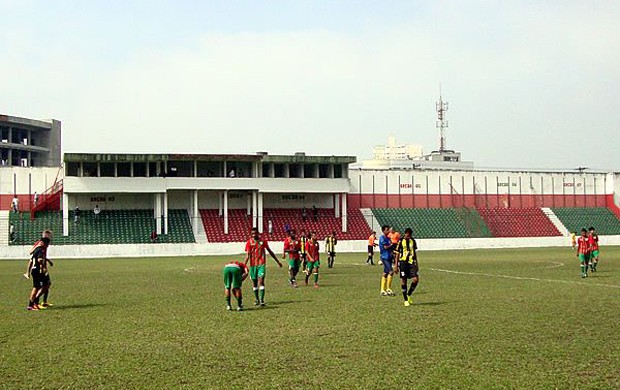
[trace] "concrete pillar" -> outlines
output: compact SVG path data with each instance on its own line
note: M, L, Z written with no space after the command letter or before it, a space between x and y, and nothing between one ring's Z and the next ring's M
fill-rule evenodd
M251 198L249 194L246 194L246 201L247 209L246 213L248 216L251 215L252 198Z
M257 220L257 227L260 233L264 232L263 231L263 194L260 192L258 192L258 199L257 211L258 215Z
M273 178L275 177L275 165L274 163L270 163L270 177Z
M159 193L155 193L154 196L154 213L156 224L156 232L158 235L162 234L162 223L161 219L162 203L161 194Z
M169 227L168 208L168 195L167 190L166 192L162 194L163 200L163 220L164 224L163 225L163 232L164 234L168 234Z
M223 215L223 194L222 192L218 192L218 215L221 216Z
M313 171L313 176L314 178L318 178L320 177L319 168L319 164L314 164Z
M228 190L224 191L223 200L223 206L224 226L224 234L228 234L229 232L228 219Z
M327 177L330 178L334 178L334 164L329 164L328 166L328 170Z
M348 229L347 218L348 220L347 211L347 194L343 193L341 197L342 199L342 231L346 233Z
M199 211L198 196L198 190L194 190L193 192L192 213L192 223L194 234L197 234L198 230Z
M290 178L290 164L286 163L284 165L284 171L283 176L286 178Z
M333 194L333 199L335 218L341 217L340 216L340 194Z
M222 170L223 168L223 177L228 177L227 162L225 161L223 161Z
M63 236L68 236L69 234L69 198L67 193L63 191L62 204L62 214L63 232Z
M256 227L257 225L258 212L257 211L257 193L256 191L252 191L252 227Z

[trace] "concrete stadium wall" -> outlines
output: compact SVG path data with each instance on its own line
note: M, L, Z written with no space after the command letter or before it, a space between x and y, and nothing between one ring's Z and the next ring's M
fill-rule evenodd
M349 206L357 208L401 208L418 207L423 208L464 207L606 207L605 195L614 193L615 176L605 173L571 173L520 172L436 171L409 171L351 170L350 174L351 180L351 192L349 196Z
M242 255L244 243L179 244L100 245L60 246L51 246L48 252L49 257L53 259L71 259L127 257L148 257L195 256ZM420 251L433 250L457 250L503 248L558 247L567 247L567 259L571 257L570 239L566 237L528 237L526 238L484 238L462 239L422 239L418 240ZM27 259L30 246L2 246L0 250L0 259ZM364 253L367 249L367 240L357 241L339 241L338 246L338 253ZM600 241L604 254L604 246L620 246L620 236L600 236ZM283 242L273 242L270 246L277 256L281 258ZM362 255L360 261L364 260Z
M20 209L30 209L30 203L32 200L32 195L36 192L40 194L53 185L56 178L63 179L63 173L60 168L28 167L0 167L0 210L9 210L14 194L17 194L20 202Z

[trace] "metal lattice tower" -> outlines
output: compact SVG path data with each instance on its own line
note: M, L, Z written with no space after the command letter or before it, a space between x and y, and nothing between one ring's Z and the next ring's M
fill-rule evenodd
M446 112L448 109L448 102L443 102L441 94L441 89L440 92L440 97L438 102L436 102L436 109L438 116L436 123L436 127L440 129L440 139L439 152L443 152L447 150L447 147L445 134L445 130L448 126L448 122L446 119Z

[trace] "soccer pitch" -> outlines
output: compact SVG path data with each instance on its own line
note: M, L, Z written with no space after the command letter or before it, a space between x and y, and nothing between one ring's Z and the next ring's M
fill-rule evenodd
M243 284L245 312L226 312L221 269L226 262L242 256L84 260L57 260L51 271L53 285L50 296L55 307L34 313L25 309L31 283L22 277L27 261L0 261L0 388L247 388L260 386L268 388L521 388L620 388L620 247L603 247L598 272L583 280L573 251L568 248L420 252L421 281L412 306L404 308L397 278L392 287L397 297L379 297L381 266L364 266L366 254L338 254L334 269L321 268L320 289L302 286L294 290L288 285L286 265L281 269L269 258L267 273L266 307L254 308L250 280Z

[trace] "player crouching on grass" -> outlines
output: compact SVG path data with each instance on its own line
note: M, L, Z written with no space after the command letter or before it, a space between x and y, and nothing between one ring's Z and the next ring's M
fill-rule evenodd
M581 231L581 236L577 240L577 257L579 258L581 269L581 277L584 278L588 276L587 272L590 256L590 242L587 231L584 227Z
M231 287L232 289L232 294L237 300L238 308L237 306L237 311L243 311L242 296L242 284L249 274L249 268L243 263L234 261L236 262L231 262L225 265L223 272L225 290L225 294L227 305L227 310L232 311L231 300Z
M299 271L300 267L300 241L296 237L296 233L293 228L289 233L289 237L286 238L284 242L282 260L286 259L287 252L289 256L289 282L292 287L297 287L296 277Z
M314 287L317 288L319 287L318 282L320 262L320 253L319 244L316 238L316 234L312 232L308 232L308 241L306 244L306 251L308 259L307 266L307 271L305 281L305 285L308 285L309 278L311 273L314 275Z
M396 272L400 271L401 287L402 293L404 300L404 306L409 306L414 303L411 296L419 283L417 253L417 243L412 237L412 228L406 228L404 238L401 239L397 247L396 256L397 263ZM409 278L413 280L408 290L407 286Z

